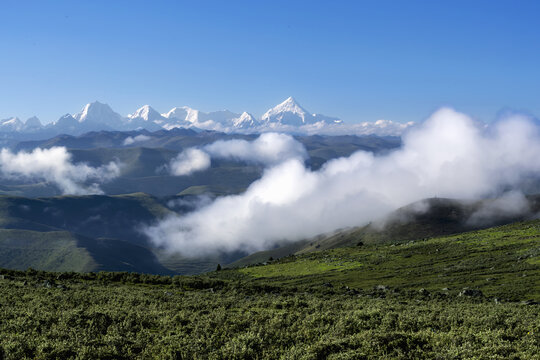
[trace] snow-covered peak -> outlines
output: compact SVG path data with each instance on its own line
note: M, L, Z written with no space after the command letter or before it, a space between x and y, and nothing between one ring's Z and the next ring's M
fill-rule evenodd
M0 120L0 124L3 125L13 124L17 123L21 123L21 120L17 117L13 117L9 118Z
M112 109L109 105L105 104L95 101L84 106L80 113L78 113L73 116L77 121L81 123L83 122L102 123L106 124L112 127L119 126L122 122L122 116L112 110Z
M289 123L292 119L296 126L300 121L300 124L305 124L307 119L312 116L303 107L299 105L293 97L289 97L284 101L276 106L268 110L262 117L262 122L268 122Z
M252 127L256 125L256 121L254 116L247 112L243 112L239 117L235 118L232 119L232 125L236 128L247 128Z
M312 114L300 105L293 97L289 97L284 101L273 108L269 109L261 118L262 122L267 124L282 125L303 126L301 125L311 124L322 121L327 121L334 122L340 119L328 117L318 114Z
M185 121L190 113L192 119L194 114L198 113L198 111L191 108L187 106L183 106L181 107L176 107L172 108L169 112L161 114L164 117L168 119L173 119Z
M151 121L155 120L162 119L162 115L158 112L148 105L144 105L133 113L126 116L130 119L141 119L147 121Z
M16 117L11 117L13 118L9 118L1 120L0 121L0 131L7 132L19 131L23 128L24 124L23 123L20 119Z
M73 120L77 121L72 115L68 113L60 117L55 123L64 122L68 121L73 122Z

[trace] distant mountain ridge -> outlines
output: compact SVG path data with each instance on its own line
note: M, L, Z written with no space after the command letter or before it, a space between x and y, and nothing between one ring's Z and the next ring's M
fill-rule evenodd
M144 105L131 114L123 116L114 111L109 105L96 101L85 105L79 113L64 115L54 122L44 125L36 116L24 121L16 117L0 120L0 134L7 135L16 138L42 138L51 137L62 134L77 135L92 131L128 131L145 129L149 131L166 130L177 128L189 128L197 131L204 130L212 130L230 133L234 132L245 133L253 133L271 131L276 131L308 135L317 134L342 135L346 134L392 136L400 136L412 123L403 124L386 120L356 124L346 124L338 118L309 112L298 103L293 97L289 97L283 102L268 110L259 119L247 112L237 113L227 110L205 112L191 108L187 106L175 107L164 113L160 113L149 105Z

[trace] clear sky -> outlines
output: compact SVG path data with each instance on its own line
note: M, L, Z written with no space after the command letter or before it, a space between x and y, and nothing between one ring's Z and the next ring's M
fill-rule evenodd
M291 95L310 111L339 117L349 122L385 119L403 122L422 120L438 107L448 105L488 122L502 110L509 109L540 115L540 1L411 1L293 1L173 1L95 0L45 1L1 0L0 5L0 118L18 116L24 119L36 114L44 123L55 120L64 114L77 112L86 103L96 100L110 104L114 110L124 115L147 103L163 113L175 106L187 105L205 111L228 109L235 112L248 111L257 116Z

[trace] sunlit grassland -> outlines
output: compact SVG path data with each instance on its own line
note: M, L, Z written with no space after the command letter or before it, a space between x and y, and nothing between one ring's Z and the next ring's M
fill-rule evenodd
M540 221L531 221L450 236L385 245L373 245L341 248L295 256L287 257L263 266L253 266L240 269L240 273L257 281L263 281L278 284L310 285L332 282L359 289L369 289L377 285L384 285L407 290L418 290L422 288L432 291L439 291L444 288L457 292L467 287L480 289L487 296L495 296L513 300L533 299L540 300L540 273L539 269L540 249Z
M264 265L218 271L199 276L178 276L172 277L126 273L50 273L31 270L24 272L1 270L0 291L0 358L11 359L375 359L536 359L540 345L540 306L532 300L540 300L539 220L451 236L413 241L399 244L369 245L323 251L269 261ZM477 291L469 293L463 292L464 287Z

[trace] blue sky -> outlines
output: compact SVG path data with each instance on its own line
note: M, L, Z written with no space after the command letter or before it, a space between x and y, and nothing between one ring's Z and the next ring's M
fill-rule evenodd
M540 1L249 1L47 1L1 0L0 8L0 118L18 116L24 119L36 114L44 122L55 120L67 112L77 112L85 103L96 100L105 102L124 115L147 103L163 113L174 106L186 105L205 111L228 109L237 112L248 111L257 116L292 94L309 111L340 117L348 122L388 119L401 122L422 120L438 107L448 105L485 121L493 120L500 111L510 109L540 115Z

